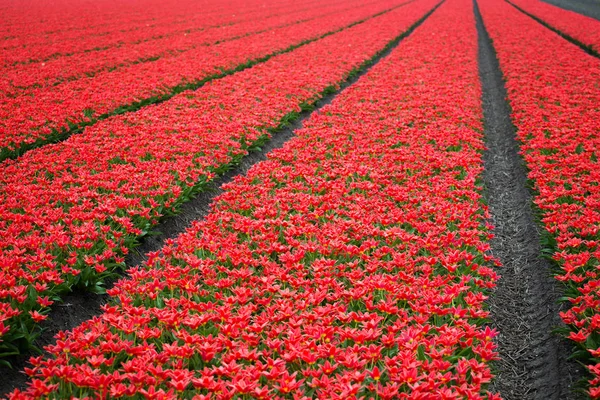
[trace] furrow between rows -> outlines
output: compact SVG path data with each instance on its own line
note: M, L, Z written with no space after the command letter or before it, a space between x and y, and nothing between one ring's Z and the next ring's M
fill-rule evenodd
M497 338L499 357L493 387L507 400L534 399L578 399L573 390L583 375L576 363L567 361L571 348L552 332L560 324L559 311L563 310L557 302L562 295L557 282L552 278L550 263L542 257L541 241L533 209L533 199L528 189L527 170L519 152L519 146L515 134L516 129L511 121L511 110L506 100L506 89L494 50L475 2L475 8L479 37L479 62L483 93L485 140L487 149L484 155L484 185L487 202L489 206L494 236L491 242L492 254L499 259L503 266L497 286L489 300L492 324L500 332Z
M579 48L567 42L502 0L479 0L479 5L485 26L494 46L506 85L508 101L512 110L511 116L521 148L521 153L529 171L528 177L534 190L534 209L541 222L541 253L555 265L556 278L565 283L563 312L558 312L568 329L559 329L577 347L572 356L584 363L591 374L588 394L595 398L600 396L600 317L598 313L600 301L598 273L600 235L600 215L598 154L600 126L600 95L597 88L600 83L600 60L587 55ZM555 317L551 312L542 316L545 323L552 325Z
M566 10L572 11L577 13L600 21L600 5L597 1L593 0L543 0L547 3Z

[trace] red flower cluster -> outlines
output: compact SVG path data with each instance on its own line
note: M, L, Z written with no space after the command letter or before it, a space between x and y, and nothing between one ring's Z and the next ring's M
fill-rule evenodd
M52 44L67 47L62 51L65 55L35 62L29 62L25 65L19 64L2 68L2 75L0 79L0 94L10 97L16 97L22 94L24 89L38 88L56 85L64 81L72 81L85 76L89 77L106 70L112 71L132 64L179 56L184 52L200 47L237 39L270 30L322 18L331 18L331 14L348 12L350 8L360 8L353 4L333 4L299 11L297 5L291 9L289 4L276 10L270 10L252 20L242 22L230 23L226 20L216 26L189 28L183 31L177 24L175 32L173 26L161 27L160 32L143 30L139 32L128 32L132 37L125 36L122 40L127 40L127 44L117 41L119 45L96 51L76 52L69 46L77 46L103 48L102 39L114 41L119 39L109 35L98 36L97 32L90 32L84 37L78 37L76 42L58 40ZM30 53L35 48L35 55L39 57L40 49L36 46L29 45L23 49ZM44 43L38 46L48 50L48 43ZM366 6L361 8L372 10L372 6ZM19 53L12 48L13 53Z
M232 71L246 64L345 27L380 12L389 6L389 0L383 0L370 5L350 10L346 12L283 27L209 46L200 46L185 52L163 57L155 61L135 64L112 71L107 70L90 77L85 76L73 81L67 81L55 86L25 89L16 97L5 98L0 105L0 160L25 146L35 146L69 129L71 125L91 121L100 116L137 103L151 100L173 93L174 88L195 83L227 71Z
M4 67L12 65L46 61L53 58L83 53L89 53L143 42L171 35L182 34L189 30L202 29L220 26L225 27L259 17L284 12L290 9L299 9L290 2L263 7L260 0L232 1L226 4L217 2L205 2L200 4L192 0L171 1L167 3L159 1L130 1L126 3L115 3L109 0L97 0L91 8L89 3L81 3L64 0L56 0L52 4L41 2L31 2L26 5L16 2L2 4L2 22L0 29L2 35L0 67ZM90 41L91 36L95 37L95 41Z
M138 236L148 230L159 218L184 201L217 173L246 153L249 146L268 136L269 129L275 128L305 105L314 102L325 91L340 82L433 8L437 0L426 0L392 11L243 71L212 82L194 92L185 92L164 103L103 121L61 143L33 150L17 160L3 163L0 176L0 334L6 342L25 333L23 327L31 330L32 322L45 318L39 312L52 303L50 297L68 289L74 284L93 285L108 270L114 269Z
M558 279L569 285L566 294L572 307L561 315L564 321L573 330L568 337L589 350L592 378L590 392L593 398L600 397L600 278L598 270L600 263L600 192L598 188L600 173L598 162L600 143L600 111L598 107L600 103L600 60L591 56L501 0L481 0L481 12L497 52L501 68L504 74L518 136L522 143L523 155L531 172L529 176L538 192L535 201L543 216L542 220L547 231L547 246L562 269Z
M565 10L539 0L510 0L510 2L527 12L533 15L546 23L550 26L560 31L597 52L600 52L600 21L569 10Z
M306 124L288 144L226 187L207 218L151 256L147 264L130 270L130 277L120 281L111 292L113 300L102 315L67 333L60 334L56 345L48 348L52 357L33 359L34 367L26 371L34 378L26 392L13 392L12 399L50 396L64 399L73 396L220 399L245 398L273 399L290 398L471 399L500 398L484 389L491 378L488 362L496 357L493 330L483 327L485 294L497 278L489 252L486 214L477 180L482 170L482 115L477 60L477 34L470 0L448 0L395 51ZM367 39L369 30L363 30L361 39L344 48L345 52Z

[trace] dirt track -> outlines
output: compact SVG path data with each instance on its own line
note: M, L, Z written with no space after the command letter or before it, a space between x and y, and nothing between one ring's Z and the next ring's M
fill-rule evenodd
M506 100L506 90L493 47L476 7L477 25L479 36L479 65L483 91L486 151L484 155L484 180L486 195L492 217L495 237L492 241L492 252L502 263L501 278L489 302L493 326L499 330L498 342L500 358L496 365L496 377L493 389L500 392L504 399L576 399L581 397L571 392L574 385L582 376L577 364L566 360L570 350L569 345L551 331L561 323L557 301L561 295L559 284L551 276L551 268L541 256L540 238L532 209L532 196L527 187L527 171L519 152L519 146L515 138L515 129L510 118L510 108Z

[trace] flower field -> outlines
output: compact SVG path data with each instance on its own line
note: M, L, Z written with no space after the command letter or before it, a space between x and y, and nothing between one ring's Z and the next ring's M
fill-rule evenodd
M108 70L92 72L94 67L76 75L54 84L42 84L38 81L25 86L10 73L11 69L22 69L20 64L5 67L8 71L2 75L8 78L0 109L0 159L10 157L32 147L66 136L80 125L93 122L97 119L166 98L187 88L193 88L206 80L229 73L252 64L258 60L271 56L368 18L376 14L390 9L390 1L355 7L346 12L293 22L263 30L256 34L248 33L248 26L237 31L232 38L219 32L211 34L210 30L201 30L202 37L193 38L194 46L172 49L161 57L160 43L146 42L152 48L153 56L135 64L119 66L119 59ZM37 62L34 69L25 74L39 76L38 69L46 70L46 66L41 67ZM109 58L103 54L96 56L103 62L109 62ZM80 61L76 59L72 62L81 68ZM141 49L133 49L136 54L142 53ZM72 57L66 57L65 63L69 63ZM175 45L172 40L168 40L170 47Z
M234 24L222 25L200 29L185 29L175 33L163 34L157 32L149 38L135 36L128 34L125 39L134 40L130 46L122 45L115 47L106 46L102 51L77 51L73 46L84 46L87 38L95 47L100 47L96 35L80 38L75 43L65 42L67 57L57 57L59 50L51 56L34 61L23 57L24 61L15 61L12 68L6 68L3 82L5 95L17 96L25 89L38 88L57 85L62 82L75 80L85 76L91 77L103 71L117 69L155 59L178 55L196 48L222 42L229 41L275 29L331 16L336 13L353 11L356 6L343 4L313 9L305 10L291 10L284 14L265 15L265 19L245 21ZM47 42L34 47L35 56L39 57L39 50L48 50ZM34 56L29 54L31 47L26 47L30 58ZM39 62L45 64L40 68Z
M126 3L56 1L52 5L27 1L32 11L23 15L23 3L1 4L0 47L0 367L7 372L14 362L29 381L1 384L5 398L287 399L512 399L510 391L497 391L496 380L503 379L496 337L524 334L497 330L493 323L499 311L487 304L505 273L492 245L495 225L507 223L488 209L483 175L488 147L479 56L481 34L471 0L275 1L170 1L138 0ZM516 139L527 167L544 246L540 254L556 261L555 284L569 306L560 313L567 351L586 366L580 387L562 391L600 399L599 203L597 162L600 113L600 60L581 47L597 49L596 21L535 0L478 0L477 4L504 77ZM127 264L126 257L139 243L226 172L301 117L305 118L290 140L229 182L207 206L208 212L137 265ZM59 332L52 341L39 342L42 331L67 293L103 293L107 285L108 301L97 316ZM561 37L531 15L579 43L581 48Z
M53 303L49 296L68 290L73 285L93 287L104 272L114 269L137 238L163 215L173 209L228 165L247 152L247 148L269 135L269 128L275 128L343 79L427 13L437 3L427 0L401 11L396 10L302 47L291 53L280 55L252 68L213 82L196 91L184 92L161 104L102 121L66 141L31 151L18 160L6 162L3 167L1 219L7 228L1 232L3 275L1 282L3 324L0 330L4 335L17 336L29 341L31 323L45 319L40 312Z

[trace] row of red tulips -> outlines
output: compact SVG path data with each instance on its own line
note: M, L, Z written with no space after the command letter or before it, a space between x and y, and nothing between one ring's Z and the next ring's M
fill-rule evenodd
M510 0L510 2L516 5L521 9L530 14L536 17L553 28L574 39L583 45L600 53L600 21L569 10L565 10L539 0Z
M598 188L600 173L598 162L600 143L600 93L597 89L600 82L600 60L591 56L501 0L480 0L480 6L485 25L493 41L505 79L518 137L522 143L522 152L530 172L529 176L537 192L535 202L541 212L543 223L547 231L545 245L561 269L557 278L567 284L566 296L571 308L560 315L571 330L569 338L586 350L579 352L592 365L588 368L592 373L590 393L594 398L600 397L600 277L598 273L600 262L600 192Z
M3 163L0 176L0 334L4 340L0 348L18 351L11 342L30 342L32 325L46 318L43 313L53 302L53 296L68 289L74 284L92 286L123 260L123 256L141 234L147 232L158 219L187 199L226 166L245 155L249 147L267 136L269 129L275 128L344 79L433 8L437 0L422 0L274 58L265 63L213 82L196 91L187 91L164 103L103 121L66 141L31 151L17 160Z
M275 15L267 13L249 21L201 29L184 31L171 34L172 30L180 30L179 25L172 25L169 32L157 39L118 46L101 51L80 53L66 57L60 57L46 61L3 68L0 80L0 96L16 97L26 94L23 89L39 88L56 85L61 82L74 80L84 77L90 77L102 71L112 71L134 64L153 61L166 57L179 57L181 53L201 47L236 39L258 33L347 11L351 8L356 8L358 3L345 3L326 5L317 8L312 7L307 10L292 9ZM91 46L99 40L96 35L91 34L78 40L77 44ZM26 50L31 51L31 46L27 45Z
M0 34L3 39L0 45L0 65L4 67L12 65L46 61L51 58L87 52L95 52L124 45L128 45L177 34L210 28L223 27L305 8L314 8L314 1L301 4L285 1L269 4L252 1L245 2L235 1L225 4L216 1L199 3L191 1L169 2L169 3L140 0L117 5L112 3L109 7L103 0L99 0L96 7L90 7L87 3L55 2L49 7L46 3L30 3L27 8L28 13L23 11L24 5L16 2L14 7L7 6L2 10L3 20L0 26ZM88 40L94 36L96 41Z
M190 86L195 87L203 81L239 69L278 52L285 51L306 41L312 40L372 17L373 15L389 8L390 0L380 0L379 2L343 13L281 28L211 46L196 48L176 56L162 58L155 61L133 65L112 72L106 71L87 77L55 86L27 90L17 97L7 99L0 104L0 158L9 156L25 146L33 146L57 139L73 124L88 123L103 115L116 112L133 104L146 104ZM400 4L400 0L395 0L395 4Z
M480 325L487 315L483 303L496 278L489 250L485 210L477 180L482 170L482 116L477 61L477 38L471 0L448 0L387 58L306 123L295 138L225 188L206 220L194 224L187 232L150 257L147 264L135 268L109 292L114 298L103 314L60 336L56 345L48 347L51 357L33 359L34 367L26 371L34 378L25 392L13 392L13 399L43 397L120 397L220 399L245 398L277 399L282 398L473 399L500 398L484 389L492 376L488 363L495 358L494 331Z

